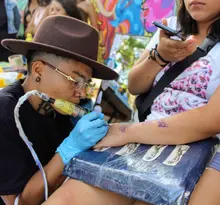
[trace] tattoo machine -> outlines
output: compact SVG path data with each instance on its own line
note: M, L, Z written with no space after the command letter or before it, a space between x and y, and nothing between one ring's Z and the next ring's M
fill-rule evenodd
M54 99L45 94L38 91L37 96L38 96L43 100L47 102L52 104L55 108L59 110L64 114L76 117L81 117L86 114L90 113L91 111L87 109L72 103L59 99Z

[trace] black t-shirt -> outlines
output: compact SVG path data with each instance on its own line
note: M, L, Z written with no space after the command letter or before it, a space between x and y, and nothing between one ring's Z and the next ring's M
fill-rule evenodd
M24 95L24 91L19 80L16 83L1 90L0 93L0 165L0 195L4 195L17 194L21 193L28 181L34 173L38 171L38 168L29 150L21 138L16 127L14 117L14 109L20 97ZM69 117L56 113L56 117L52 117L44 116L35 111L28 100L20 107L20 121L23 127L24 131L30 142L33 142L33 147L37 154L43 166L47 164L51 160L55 153L56 149L59 145L69 134L73 127Z

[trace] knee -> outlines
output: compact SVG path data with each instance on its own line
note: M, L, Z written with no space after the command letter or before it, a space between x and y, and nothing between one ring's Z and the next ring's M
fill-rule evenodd
M60 205L72 205L72 204L76 205L81 204L78 202L80 202L79 200L81 197L80 193L82 193L84 183L74 180L69 180L66 182L50 196L48 200L43 203L42 205L55 205L53 204Z

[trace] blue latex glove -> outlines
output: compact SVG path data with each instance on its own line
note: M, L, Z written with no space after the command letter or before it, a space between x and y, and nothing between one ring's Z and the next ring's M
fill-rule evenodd
M106 135L108 130L107 122L105 121L104 120L104 114L95 112L93 112L84 116L79 120L74 128L71 132L69 136L65 139L57 149L57 151L61 157L63 162L65 165L75 156L79 153L83 151L92 147Z

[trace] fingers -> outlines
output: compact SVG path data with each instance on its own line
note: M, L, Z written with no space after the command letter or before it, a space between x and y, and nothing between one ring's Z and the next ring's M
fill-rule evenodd
M104 137L105 137L108 131L108 127L106 126L102 126L104 127L94 129L88 130L85 132L90 132L85 135L82 134L77 137L78 141L79 141L83 144L91 147L95 145L98 142Z
M167 35L165 31L161 29L160 32L160 38L163 37L169 37L168 33ZM167 19L163 18L162 20L162 24L166 26L168 25Z
M180 41L171 39L168 37L164 37L160 39L160 42L158 46L158 53L165 59L172 62L176 62L182 60L193 53L196 49L197 47L196 40L192 37L193 38L189 38L185 41Z
M102 113L94 112L94 111L84 116L83 117L82 119L86 120L91 121L95 120L99 118L100 119L104 119L104 114Z
M97 119L95 120L90 122L89 124L91 128L98 128L103 126L107 126L108 125L107 122L101 119Z
M94 146L92 147L95 149L99 149L105 147L104 144L104 139L99 142Z
M104 114L99 112L97 112L99 117L99 118L103 120L104 118Z
M188 38L187 40L183 41L175 40L168 38L166 40L167 47L173 49L171 48L175 49L179 49L183 50L181 49L191 50L195 49L197 47L196 40L193 38Z
M197 43L195 38L193 37L195 36L190 36L190 37L186 39L183 43L184 44L185 44L187 49L190 51L195 51L197 47Z
M92 112L88 114L83 116L81 119L87 120L90 121L95 120L99 117L97 112Z
M107 127L105 126L104 128L104 125L102 129L101 127L99 130L100 133L98 133L98 129L97 132L98 134L95 134L87 140L90 141L90 143L94 145L105 137L107 133Z
M105 137L99 141L99 142L92 147L95 149L100 149L106 147L116 147L117 146L114 142L110 142L112 141L107 138L109 137Z
M180 41L171 39L163 32L165 31L161 31L160 41L158 47L158 51L161 56L165 59L169 61L173 61L173 59L174 59L180 55L180 54L187 55L188 51L187 49L188 43L187 43Z
M167 46L170 48L179 49L186 49L187 48L189 43L185 41L174 40L169 38L168 37L166 44L167 42Z
M108 126L104 125L102 127L96 128L94 130L94 127L91 131L93 135L99 135L106 134L108 130Z
M185 47L181 48L179 45L174 45L174 47L170 49L170 53L172 54L174 58L181 59L183 59L188 56L192 54L196 50L197 46L194 40L186 40L190 42L183 42L184 45L185 43Z
M174 59L175 58L176 60L176 58L179 59L184 58L192 53L190 51L186 49L172 48L171 50L170 48L169 55L172 55Z
M163 18L162 20L162 24L166 26L168 26L168 23L166 18Z

